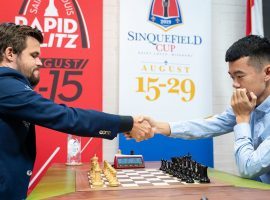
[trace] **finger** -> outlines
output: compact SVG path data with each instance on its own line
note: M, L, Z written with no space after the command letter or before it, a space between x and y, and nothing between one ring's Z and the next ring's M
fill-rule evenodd
M128 140L132 139L132 136L129 134L124 134L125 138Z
M136 143L137 142L139 142L143 141L143 138L135 138Z
M257 97L253 92L250 92L251 99L251 103L254 107L255 105L256 107Z
M233 107L234 99L234 90L233 93L231 97L231 104Z
M232 108L236 103L236 89L235 91L234 89L233 94L231 98L231 102Z
M247 95L247 90L244 88L240 90L240 95L241 97L239 98L246 100L244 101L249 101L249 99Z
M154 137L155 131L156 133L156 128L155 127L151 127L149 131L146 135L147 139L150 138Z
M144 133L140 131L138 132L136 132L133 136L134 139L137 140L141 140L145 137L145 133Z
M147 135L147 139L154 137L154 133L155 133L153 128L152 127L150 131Z
M236 103L239 103L241 100L242 99L241 94L241 89L237 89L236 92L236 99L235 97Z
M125 135L126 138L132 138L132 136L130 135Z
M140 123L144 121L144 116L140 115L142 116L138 116L138 122L140 122Z
M151 126L147 121L143 121L140 125L140 130L145 133L149 132L151 130Z
M151 130L153 133L153 137L156 132L157 134L157 128L156 127L152 127Z
M134 119L135 122L140 123L144 121L144 116L140 115L139 116L135 116Z
M151 118L147 116L143 116L144 120L145 121L147 121L151 126L152 119Z

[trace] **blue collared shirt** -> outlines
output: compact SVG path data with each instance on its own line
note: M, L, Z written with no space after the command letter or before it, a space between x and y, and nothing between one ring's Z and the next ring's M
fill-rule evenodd
M207 119L186 121L182 122L170 122L171 133L171 137L186 139L193 139L213 137L228 133L234 131L235 137L235 157L239 172L242 177L258 180L270 184L270 96L256 108L255 108L251 115L250 123L244 123L236 124L235 116L231 107L230 107L220 115L217 115Z

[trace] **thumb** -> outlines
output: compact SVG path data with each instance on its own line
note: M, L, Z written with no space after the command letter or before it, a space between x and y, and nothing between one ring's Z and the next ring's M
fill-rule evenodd
M137 122L141 123L142 121L143 123L144 117L145 116L140 115L136 117Z

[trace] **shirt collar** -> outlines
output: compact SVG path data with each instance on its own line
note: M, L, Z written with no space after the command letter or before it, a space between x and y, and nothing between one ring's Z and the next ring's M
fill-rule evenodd
M269 112L270 108L270 96L268 96L255 110L266 113Z

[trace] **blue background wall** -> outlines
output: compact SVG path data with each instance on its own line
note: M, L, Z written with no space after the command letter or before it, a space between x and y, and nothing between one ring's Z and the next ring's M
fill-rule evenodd
M119 147L123 154L130 154L130 151L133 150L135 154L142 154L145 161L160 161L161 159L170 160L171 157L187 155L189 152L191 155L193 160L213 168L213 139L188 140L184 140L180 139L166 137L161 135L155 135L155 137L145 141L140 142L136 142L134 139L128 140L121 134L119 140Z

